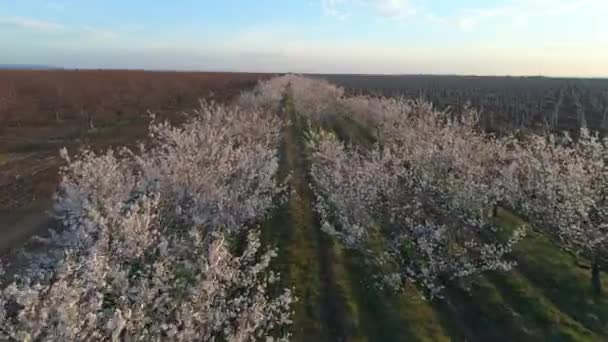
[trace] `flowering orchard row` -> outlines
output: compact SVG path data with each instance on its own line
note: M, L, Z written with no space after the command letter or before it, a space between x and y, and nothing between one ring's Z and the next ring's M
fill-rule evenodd
M277 275L269 269L270 260L277 254L275 250L261 250L257 226L286 190L274 180L278 165L277 146L282 123L270 105L278 100L245 93L240 100L255 101L256 105L247 107L227 106L202 102L200 108L190 113L188 122L179 128L153 120L150 126L150 143L136 151L124 148L99 154L86 150L74 157L61 150L66 165L61 171L62 179L55 201L55 214L62 223L62 229L41 240L46 244L44 253L26 255L29 266L0 288L0 340L33 341L137 340L146 341L174 340L179 341L208 340L248 341L260 338L287 340L293 299L290 288L277 288Z
M293 77L291 81L297 109L321 127L333 117L346 115L372 131L378 141L372 148L341 142L335 135L320 128L311 132L309 140L317 200L316 208L323 220L323 230L338 237L349 246L368 253L372 238L379 232L388 240L386 255L369 255L379 262L396 264L395 273L382 275L391 284L400 285L405 280L416 281L431 297L437 295L448 281L489 270L508 269L513 266L508 257L513 245L523 238L527 227L521 226L504 229L497 214L499 207L516 213L533 227L557 238L563 245L592 260L592 280L596 290L600 291L599 273L603 254L608 246L608 141L584 128L575 139L569 136L513 135L498 138L480 131L478 123L478 113L472 110L456 117L447 112L437 111L428 103L406 99L359 96L349 97L338 87L323 81Z

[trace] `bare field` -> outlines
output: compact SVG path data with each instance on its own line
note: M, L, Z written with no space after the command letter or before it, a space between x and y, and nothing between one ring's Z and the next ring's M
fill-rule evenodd
M21 240L30 234L25 232L15 233L15 222L42 214L50 207L51 198L58 182L58 169L61 164L58 151L62 146L74 150L86 145L98 150L113 146L131 145L146 136L150 112L155 113L159 118L177 122L181 119L180 113L184 110L196 107L201 98L225 103L243 90L254 86L258 80L269 78L270 74L231 73L116 71L80 70L74 71L52 70L1 70L0 78L0 230L3 234L1 248L9 247L14 239Z

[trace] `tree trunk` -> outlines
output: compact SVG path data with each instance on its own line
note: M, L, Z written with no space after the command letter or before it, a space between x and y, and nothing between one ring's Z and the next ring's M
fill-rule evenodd
M595 295L600 295L602 292L602 287L600 275L600 261L599 252L595 251L592 262L592 270L591 268L592 276L591 280L592 284L592 287Z

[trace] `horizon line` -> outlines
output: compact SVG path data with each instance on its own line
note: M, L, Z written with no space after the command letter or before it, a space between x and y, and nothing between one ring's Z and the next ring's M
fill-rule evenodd
M267 74L271 75L284 74L311 75L360 76L391 76L395 77L422 76L445 77L465 77L494 78L538 78L561 79L580 79L603 80L608 80L608 75L604 76L567 76L535 74L478 74L456 73L395 73L343 72L303 72L281 71L272 72L270 71L250 71L239 69L181 69L147 68L85 67L68 67L39 64L16 64L0 63L0 70L27 71L32 71L36 70L41 71L55 71L59 70L66 71L77 71L81 70L88 71L134 71L157 72L196 73L231 73L254 74Z

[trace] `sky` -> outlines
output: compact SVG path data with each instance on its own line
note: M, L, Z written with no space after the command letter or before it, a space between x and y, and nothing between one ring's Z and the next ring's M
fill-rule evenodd
M580 77L608 77L608 0L270 0L52 0L0 0L0 64L39 64L70 68L125 68L134 69L325 73L512 75L534 75Z

